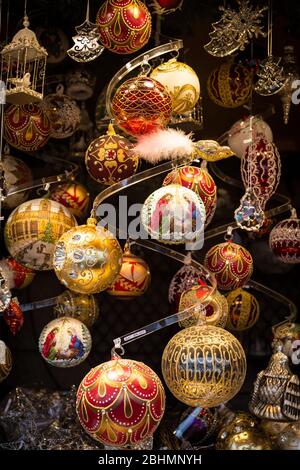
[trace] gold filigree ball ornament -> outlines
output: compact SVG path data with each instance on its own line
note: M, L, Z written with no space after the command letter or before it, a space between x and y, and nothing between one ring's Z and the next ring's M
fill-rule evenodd
M167 90L170 94L172 99L173 114L183 114L192 110L198 101L200 96L200 83L197 75L191 67L184 63L177 61L175 57L168 61L159 65L151 72L150 77L161 83Z
M12 356L10 350L2 340L0 340L0 383L4 381L7 378L11 371L12 367Z
M97 320L99 316L99 307L95 297L91 295L82 294L73 292L69 290L65 290L58 298L57 303L54 308L54 313L56 317L71 317L76 319L80 321L86 325L90 329L94 324Z
M184 166L174 170L168 174L164 180L163 185L164 186L171 184L179 184L187 188L192 190L199 195L205 207L206 214L205 227L209 224L214 215L217 203L217 188L213 179L206 168L200 168L193 166Z
M228 144L229 146L237 157L242 158L247 148L250 144L252 140L254 141L258 139L259 137L263 137L267 142L273 142L273 134L271 129L269 125L259 116L248 116L248 117L241 119L232 125L232 126L228 132ZM252 127L251 124L251 119L252 121Z
M162 358L162 371L165 382L172 393L178 400L190 406L213 407L230 400L238 393L244 381L246 373L246 359L244 351L240 343L232 334L221 328L215 326L203 325L183 329L170 340L164 350Z
M119 273L111 287L106 290L108 294L121 300L129 300L143 295L149 288L151 281L151 273L148 264L141 258L131 253L128 243L125 247L122 261L122 265Z
M277 441L278 448L281 450L300 450L300 421L297 421L297 422L289 424L286 427L281 433L278 438Z
M84 378L79 386L77 393L76 409L81 425L90 436L105 445L124 448L136 445L143 442L152 435L158 426L163 416L165 407L165 393L161 381L154 371L143 363L115 356L109 361L101 364L91 370Z
M67 368L76 366L85 360L90 353L92 342L91 336L87 327L80 321L74 318L68 317L62 317L54 320L47 324L42 331L39 338L39 350L43 358L50 364L56 367Z
M85 163L88 172L93 179L99 183L106 185L112 185L135 174L138 168L139 163L139 159L133 149L133 144L126 138L115 133L113 125L109 124L108 130L106 135L102 135L91 142L85 154Z
M54 252L53 263L55 273L62 284L73 291L84 294L89 294L98 293L108 288L115 280L121 268L122 262L122 251L118 242L112 233L100 226L96 226L96 219L89 218L86 225L82 225L74 228L63 234L57 243Z
M296 210L292 209L291 217L280 222L273 228L270 234L269 240L269 244L271 249L275 256L279 258L283 263L292 264L296 264L300 263L300 220L297 216Z
M139 76L126 80L117 90L112 101L112 114L116 121L117 126L127 133L136 136L148 134L165 127L170 121L172 114L172 98L164 86L156 80L146 76Z
M78 182L66 182L68 183L60 184L51 191L50 198L55 201L61 204L69 210L76 218L80 219L86 216L89 207L90 197L89 193L86 187L82 184Z
M26 267L37 271L53 269L53 256L55 245L63 233L76 226L77 222L67 208L57 202L45 199L34 199L19 205L10 215L6 223L4 231L6 246L10 254L17 262Z
M207 83L207 88L210 99L217 105L227 108L235 108L243 105L249 100L252 88L252 73L250 69L243 65L230 62L222 64L210 73Z
M248 329L252 327L258 320L260 313L260 309L259 304L256 298L250 293L243 289L239 288L230 292L226 297L228 305L228 315L226 327L230 330L235 331L243 331Z
M19 186L23 185L29 187L31 186L33 180L33 176L31 171L27 164L20 159L9 155L9 149L6 145L6 149L4 149L5 154L2 162L4 174L4 185L5 191L7 195L3 202L3 208L13 209L24 202L25 202L29 195L29 191L18 192L18 193L9 195L9 193L17 190Z
M170 184L155 191L145 200L141 213L141 218L143 226L146 231L152 238L167 244L172 244L193 243L198 241L202 238L206 215L204 204L199 196L193 191L178 184Z

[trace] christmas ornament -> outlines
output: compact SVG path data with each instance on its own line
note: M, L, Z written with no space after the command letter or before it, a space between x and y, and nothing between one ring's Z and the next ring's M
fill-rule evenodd
M234 154L230 148L226 146L221 146L218 142L211 140L199 140L195 144L196 155L204 160L212 162L221 160L233 156Z
M262 29L261 21L263 16L263 12L268 8L267 6L261 8L257 7L253 8L249 0L237 0L239 7L238 11L234 10L229 6L220 6L219 10L223 12L221 19L217 22L213 24L213 32L209 33L211 39L209 43L204 46L204 49L210 54L217 57L222 57L227 56L238 50L244 50L246 45L253 37L266 36Z
M0 261L0 269L4 270L6 276L9 281L9 289L21 289L27 287L33 280L35 276L35 272L31 269L24 266L20 264L12 257L8 257Z
M147 8L141 0L106 0L102 5L97 13L96 22L99 27L100 40L104 47L115 53L122 54L130 54L136 52L144 46L149 40L151 33L151 16Z
M142 208L141 215L141 220L144 228L151 237L164 243L175 244L187 243L199 240L203 231L206 216L204 204L199 196L193 191L178 184L171 184L155 191L147 198Z
M114 357L109 361L94 368L85 376L78 389L76 407L77 413L81 424L87 433L92 437L103 444L118 447L134 446L142 442L152 435L158 426L164 413L165 403L165 395L163 386L159 378L152 369L140 362Z
M54 313L58 318L63 317L71 317L76 319L80 321L85 324L90 329L98 319L99 315L99 309L97 301L93 295L87 295L73 292L69 290L65 290L58 298L57 303L54 309Z
M50 364L54 366L64 368L76 366L85 360L90 353L92 342L88 328L80 321L74 318L68 317L62 317L49 322L42 331L39 338L39 350L43 358Z
M199 316L202 320L202 315L204 315L206 324L216 326L223 328L225 327L227 321L228 309L228 305L225 297L216 290L213 294L208 297L205 301L206 305L202 307L201 315L195 308L195 312L191 317L179 322L179 326L183 328L193 326L197 326L199 321ZM181 295L179 305L179 311L181 311L191 307L194 305L198 308L204 293L206 293L202 286L194 286L185 291Z
M75 182L71 182L62 184L54 188L50 195L51 199L61 204L65 207L68 208L72 215L80 219L86 215L89 207L90 198L89 194L87 190L81 183Z
M162 15L171 13L181 8L182 4L183 4L183 0L151 0L151 2L149 5L153 10L154 13L158 15Z
M38 39L41 44L46 50L48 54L47 59L47 63L51 65L56 65L61 63L67 56L67 50L69 46L69 41L67 35L60 29L54 26L47 26L47 28L42 27L38 27L35 32Z
M177 168L167 175L163 182L163 186L166 186L170 184L179 184L187 188L192 190L199 195L205 207L206 217L205 226L207 226L213 218L217 203L217 188L213 179L206 168L200 168L192 166L182 166L184 167Z
M233 290L246 284L252 275L253 267L253 261L250 253L243 247L234 243L230 240L216 245L208 251L205 257L204 264L216 277L218 288L222 290Z
M256 141L260 138L264 138L268 142L273 142L273 136L271 128L268 125L260 116L249 116L238 121L232 126L228 132L228 144L234 154L240 158L242 158L252 141Z
M44 199L34 199L22 204L11 213L5 225L5 240L6 246L10 254L19 263L30 269L38 270L48 270L53 269L52 260L55 244L63 233L76 225L76 221L67 208L56 202Z
M128 300L143 295L147 290L151 282L151 276L148 264L141 258L131 253L128 244L125 248L123 256L121 269L112 286L107 289L107 293L119 299Z
M64 94L64 89L62 85L58 85L55 94L51 94L46 96L43 102L43 108L45 112L50 120L52 128L51 138L62 139L70 137L76 130L80 123L80 110L74 101Z
M11 301L11 295L9 283L9 278L7 275L7 271L1 267L0 268L0 312L2 312L6 310L9 305Z
M169 93L172 99L173 109L173 114L183 114L192 110L198 101L200 96L200 82L194 70L184 63L177 61L175 57L166 62L161 64L152 70L150 77L161 83Z
M284 124L288 124L289 120L291 105L293 101L292 96L295 91L294 83L299 80L300 76L297 68L295 52L294 51L294 46L285 46L284 49L283 61L282 61L284 69L284 76L286 80L284 85L279 94L282 103L283 109L283 118Z
M100 226L96 226L96 220L92 218L87 220L87 224L76 227L64 233L57 243L54 252L53 263L55 272L59 280L69 289L82 294L91 294L100 292L107 289L115 280L120 270L122 261L122 251L118 242L112 233Z
M28 28L30 24L25 14L23 24L24 28L17 32L10 43L4 46L0 53L1 55L1 80L6 83L6 102L22 105L39 102L43 99L45 73L46 69L47 51L40 45L34 32Z
M281 450L300 450L300 423L298 420L297 422L289 424L283 431L279 436L277 442L278 448Z
M270 438L272 442L276 442L278 435L282 433L282 432L289 424L288 422L276 421L272 421L263 419L260 423L260 426L264 433Z
M200 410L189 407L185 410L180 419L180 423L175 432L175 436L183 441L185 445L185 449L192 450L197 450L213 435L216 429L218 417L217 414L217 409L211 409L205 408Z
M217 68L211 72L208 78L207 85L208 93L211 100L218 105L227 108L236 108L246 103L250 97L252 86L252 74L250 69L240 64L235 64L231 62L227 62L222 64Z
M263 225L265 218L264 212L261 207L261 203L256 195L256 191L251 188L246 188L246 192L240 201L240 206L236 209L234 213L234 217L238 227L246 230L250 232L258 232Z
M126 80L117 90L112 101L112 112L118 126L127 133L136 136L153 132L167 125L172 115L172 100L170 95L162 84L153 79L146 76L139 76Z
M289 272L293 268L292 264L285 263L273 253L269 245L268 240L256 240L250 247L251 253L253 257L254 265L262 272L268 274L285 274Z
M8 154L5 154L2 162L4 173L4 185L6 193L7 194L14 191L20 186L24 185L30 187L33 181L33 177L30 168L20 159L12 156ZM3 206L6 208L12 209L16 207L25 201L28 197L29 191L22 191L24 192L19 192L10 196L8 195L3 202ZM10 150L7 147L7 152Z
M230 330L237 331L242 331L251 328L257 321L259 317L260 313L260 309L259 304L256 298L251 294L244 289L238 288L228 294L226 298L228 305L228 314L226 328Z
M300 416L300 404L299 400L300 390L300 384L298 376L293 374L290 369L288 364L289 360L287 356L279 350L272 355L269 363L266 369L259 372L257 376L249 405L250 412L260 418L283 421L299 420Z
M94 75L88 70L84 68L77 68L72 70L67 74L66 79L66 83L67 87L66 89L66 93L71 99L79 101L85 101L92 97L94 92L94 88L96 83L96 76Z
M284 86L287 80L286 76L285 76L283 67L280 64L281 58L270 55L269 54L268 58L261 62L259 71L256 73L259 79L254 86L254 90L260 95L265 96L269 96L278 93Z
M17 299L15 297L14 300L13 298L5 311L4 310L3 317L4 321L5 321L9 328L12 334L15 335L19 332L22 327L24 323L24 316Z
M297 214L295 209L292 209L291 213L291 217L280 222L273 228L270 234L269 240L269 244L271 249L275 256L279 258L282 262L291 264L295 264L300 263L300 219L298 219Z
M71 136L70 143L70 158L83 160L87 149L89 144L94 136L94 126L92 121L86 108L84 101L81 101L80 118L80 123L74 134Z
M133 144L126 138L116 134L112 124L109 124L108 130L106 135L102 135L91 142L86 152L85 159L86 168L92 178L101 184L110 185L114 184L135 174L138 168L139 163L139 159L133 148Z
M291 359L294 352L295 352L293 346L294 342L300 340L300 324L294 323L287 321L273 329L274 336L273 343L272 342L273 347L279 349Z
M192 259L190 254L185 257L185 263L176 273L173 277L170 283L168 295L168 299L171 304L175 304L175 308L178 312L179 303L181 295L184 291L189 290L192 286L197 285L199 280L201 280L202 276L202 272L194 267L190 264Z
M229 400L238 393L244 381L246 372L246 359L244 351L238 340L224 329L213 326L194 326L182 330L171 339L165 348L162 359L162 371L165 382L172 393L178 400L190 406L213 407Z
M34 104L19 106L11 105L4 111L4 137L8 144L25 152L33 152L38 150L46 144L52 131L50 121L48 117L41 107Z
M10 350L2 340L0 340L0 383L1 383L7 378L11 371L12 367L12 356Z

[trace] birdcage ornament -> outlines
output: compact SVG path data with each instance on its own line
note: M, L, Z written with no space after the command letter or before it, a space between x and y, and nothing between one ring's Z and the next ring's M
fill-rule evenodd
M35 33L29 29L29 21L27 16L24 16L23 24L24 28L17 32L10 43L5 46L1 52L1 79L6 83L6 101L10 103L23 105L42 101L43 97L47 52L39 43Z

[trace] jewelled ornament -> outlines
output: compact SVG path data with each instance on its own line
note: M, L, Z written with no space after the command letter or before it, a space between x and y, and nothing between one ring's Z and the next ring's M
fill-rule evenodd
M195 326L181 330L171 339L165 348L162 359L162 371L165 382L172 393L178 400L192 407L213 407L230 400L238 393L244 381L246 373L246 359L244 351L240 343L232 334L221 328L214 326Z
M183 0L150 0L149 6L152 8L154 13L158 15L163 15L171 13L181 8L182 4L183 4Z
M76 103L63 93L64 89L62 85L57 85L56 93L48 95L45 97L42 105L45 112L50 120L52 128L51 137L57 139L64 139L70 137L76 130L80 123L80 110L76 104Z
M126 80L117 90L112 101L112 112L118 126L127 133L136 136L150 133L165 127L171 119L172 113L172 98L164 86L155 80L146 76L139 76Z
M16 190L19 186L24 185L30 187L33 180L33 176L31 171L29 167L20 159L12 156L8 154L5 154L2 162L4 173L4 185L6 193L7 194ZM28 197L29 191L22 191L24 192L17 193L10 196L8 195L3 202L3 208L13 209L25 201ZM9 152L9 149L6 150Z
M87 327L80 321L74 318L68 317L62 317L49 322L42 331L39 338L39 351L43 358L50 364L56 367L67 368L76 366L85 360L90 353L92 342L91 336Z
M220 6L219 10L223 12L221 19L217 22L213 24L213 31L209 35L211 39L209 43L204 46L204 49L210 54L217 57L222 57L227 56L238 50L244 50L246 45L252 38L261 36L265 37L267 35L262 30L261 20L264 12L267 8L266 6L261 8L257 7L253 8L249 0L236 0L239 6L239 10L234 10L229 6Z
M217 105L227 108L235 108L243 105L249 100L252 88L252 73L250 69L245 66L239 64L235 64L231 62L227 62L222 64L210 73L207 83L207 88L210 99Z
M60 281L71 290L84 294L91 294L100 292L107 289L115 280L121 268L122 260L122 251L118 242L112 233L100 226L96 226L96 220L92 218L87 220L87 224L76 227L63 234L57 243L54 252L53 262L55 273Z
M282 262L290 264L295 264L300 263L300 220L297 216L296 210L292 209L291 217L280 222L273 228L270 234L269 240L269 244L272 251Z
M150 77L161 83L169 93L172 99L173 107L173 114L183 114L192 110L198 101L200 96L200 83L197 75L193 69L185 63L179 62L174 57L168 61L161 64L152 70Z
M232 151L237 157L242 158L252 141L256 141L260 138L264 138L267 142L273 142L273 134L271 129L269 125L259 116L249 116L238 121L232 126L228 132L228 144Z
M54 188L50 195L51 199L61 204L65 207L68 208L72 215L80 219L86 216L89 207L90 197L88 192L85 186L80 183L76 182L69 182L67 183L61 184Z
M134 446L144 441L152 435L158 426L164 413L165 405L165 393L161 381L154 371L141 362L114 357L109 361L101 364L93 369L85 376L78 389L77 395L76 410L81 424L85 431L92 437L103 444L115 447L123 447Z
M10 350L2 340L0 340L0 383L1 383L7 378L11 371L12 367L12 356Z
M284 68L280 65L281 58L270 55L268 58L261 62L259 71L256 73L259 79L254 86L254 90L261 96L268 96L273 95L279 92L284 86L288 78L284 74Z
M200 168L193 166L183 166L175 169L167 175L163 182L163 186L166 186L170 184L179 184L182 186L192 190L199 195L205 207L206 217L205 226L207 226L211 221L214 215L217 203L217 188L213 179L206 168Z
M148 43L151 33L151 16L149 11L145 5L141 0L106 0L101 6L97 14L96 21L101 42L103 46L113 52L120 54L130 54L136 52Z
M248 329L252 327L258 321L260 313L260 309L259 304L256 298L251 294L244 289L238 288L228 294L226 297L228 305L228 314L226 328L233 331L243 331Z
M6 323L8 326L12 334L15 335L20 331L24 323L24 316L17 299L15 298L11 300L11 301L7 308L3 313L3 318Z
M152 238L167 244L178 244L198 241L203 233L206 214L204 205L200 197L193 191L178 184L171 184L154 191L146 200L142 208L141 215L141 219L143 226L146 231Z
M16 148L25 152L33 152L38 150L46 144L50 137L52 130L50 120L42 108L43 107L33 104L20 106L16 105L11 105L4 111L4 137L8 144Z
M80 321L86 325L90 329L97 320L99 316L99 307L95 297L92 295L87 295L73 292L69 290L65 290L58 298L57 303L54 309L54 313L58 318L63 317L71 317L76 319Z
M207 161L213 162L228 158L234 155L231 149L227 146L222 146L217 142L213 140L202 140L195 142L195 151L198 156L204 160Z
M85 162L87 170L91 177L99 183L107 185L112 185L135 174L138 168L139 163L139 159L133 149L133 144L126 138L115 133L113 125L109 124L108 130L106 135L102 135L91 142L85 154Z
M12 257L7 257L0 261L0 265L1 269L7 272L6 278L7 277L9 281L9 289L21 289L27 287L33 280L35 276L35 271L20 264Z
M76 221L67 208L54 201L43 199L35 199L24 203L15 209L10 215L5 226L5 240L6 246L10 254L19 263L30 269L39 270L50 270L53 268L52 259L56 243L62 234L76 225Z
M265 218L264 212L261 207L260 201L256 194L256 191L250 188L247 188L245 193L240 202L240 206L236 209L234 213L234 217L238 227L245 230L252 232L256 232L260 230L263 225Z

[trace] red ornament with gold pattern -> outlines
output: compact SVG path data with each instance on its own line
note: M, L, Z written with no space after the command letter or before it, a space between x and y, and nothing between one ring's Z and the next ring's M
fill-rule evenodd
M24 321L24 316L19 304L18 300L16 298L12 299L8 307L3 313L3 317L10 330L13 335L15 335L19 332L23 325Z
M133 151L133 144L126 138L115 133L113 125L109 124L107 134L100 136L91 142L86 152L85 159L86 168L91 177L98 182L105 185L112 185L135 174L138 168L139 162L139 158Z
M99 30L100 40L103 46L113 52L120 54L130 54L136 52L148 42L151 34L151 16L149 11L141 0L106 0L100 8L97 14L96 22L99 26Z
M115 357L111 360L92 369L84 378L79 386L77 394L76 409L81 425L90 436L106 445L118 447L134 446L142 442L152 435L158 426L164 413L165 405L165 393L161 381L154 371L141 362Z
M113 284L106 292L111 295L120 299L127 300L143 295L147 290L151 281L151 276L148 264L141 258L131 253L129 246L126 244L124 251L122 262L121 270Z
M198 194L202 200L204 204L206 212L206 216L205 227L209 224L213 217L216 208L217 200L217 188L215 183L208 171L204 168L200 168L193 166L184 166L174 170L167 175L163 182L163 186L170 184L179 184L187 188L192 190Z
M112 101L112 112L118 126L127 133L136 136L150 133L165 127L171 119L172 113L172 100L170 95L164 86L157 81L146 76L139 76L126 80L117 90Z
M296 264L300 263L300 219L298 218L296 210L292 207L291 213L291 217L279 222L272 230L270 234L269 240L269 244L271 249L275 256L279 258L283 263L292 264Z
M51 128L50 120L40 106L33 104L27 105L11 105L4 111L4 137L9 144L17 148L26 152L33 152L39 149L45 145L50 137L52 129Z
M81 183L75 182L69 182L67 183L61 184L54 189L51 193L50 199L55 201L59 203L68 208L72 215L80 219L86 216L88 211L90 198L89 194L87 190Z
M0 262L1 267L8 271L8 277L11 289L21 289L27 287L33 280L35 276L35 271L22 265L16 261L13 257L9 257L4 259Z
M183 3L183 0L150 0L148 5L152 8L154 13L160 15L168 14L180 9Z

